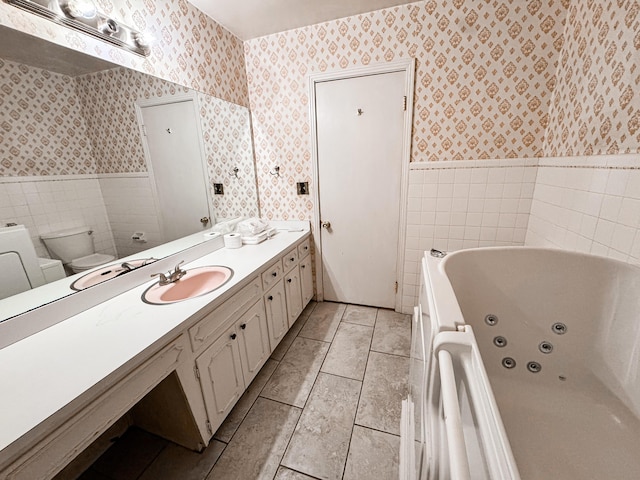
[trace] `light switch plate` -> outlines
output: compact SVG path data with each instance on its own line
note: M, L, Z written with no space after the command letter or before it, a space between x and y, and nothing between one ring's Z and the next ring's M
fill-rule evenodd
M308 182L297 182L297 194L300 195L308 195L309 193L309 187Z

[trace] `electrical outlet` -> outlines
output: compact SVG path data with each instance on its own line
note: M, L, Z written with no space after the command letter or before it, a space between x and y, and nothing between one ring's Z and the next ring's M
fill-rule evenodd
M215 183L213 184L214 190L214 195L224 195L224 187L222 183Z
M297 182L297 194L300 195L308 195L309 193L309 187L308 182Z

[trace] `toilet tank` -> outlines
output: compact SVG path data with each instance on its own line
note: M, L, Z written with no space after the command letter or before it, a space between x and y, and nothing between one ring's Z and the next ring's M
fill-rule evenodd
M69 263L73 260L94 253L94 248L92 234L92 230L88 227L85 226L51 232L46 234L42 234L41 237L48 251L52 258L61 260L65 264Z

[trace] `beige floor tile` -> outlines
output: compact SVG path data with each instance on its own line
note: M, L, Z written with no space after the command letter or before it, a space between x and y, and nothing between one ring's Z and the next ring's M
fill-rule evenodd
M214 435L215 438L223 442L228 443L235 432L257 398L278 365L275 360L268 359L245 392L236 404L223 423L218 429Z
M350 378L362 381L363 379L372 338L373 332L373 327L347 323L342 322L337 331L321 370L323 372Z
M380 309L378 312L371 348L372 351L405 356L410 356L411 333L411 316L399 313L389 310Z
M300 317L308 318L311 314L317 305L317 304L318 303L313 300L309 302L300 315Z
M242 423L240 427L207 478L209 480L221 479L228 480L244 480L273 479L279 466L280 461L300 416L301 409L262 398L258 398Z
M362 427L356 425L353 432L343 480L367 480L375 478L389 480L399 479L399 461L400 437L393 435Z
M274 480L314 480L314 478L301 473L289 469L281 466L278 471Z
M201 453L191 451L177 445L171 444L164 449L140 478L140 480L203 480L211 470L227 445L214 439L205 450Z
M328 342L332 341L347 305L343 304L330 302L319 302L316 306L298 335L302 337Z
M361 386L361 381L320 373L282 461L282 465L322 479L341 479L346 459Z
M280 362L290 347L292 342L296 337L307 321L308 317L301 314L291 327L287 333L280 342L277 346L272 353L270 358L274 359Z
M329 348L329 343L298 337L294 341L281 362L262 391L260 396L302 408L305 404Z
M356 419L356 424L398 435L400 431L400 424L401 402L406 397L408 389L409 363L409 358L400 356L371 352L369 357Z
M347 305L342 321L345 322L368 326L374 326L378 309L374 307L370 307L354 305Z

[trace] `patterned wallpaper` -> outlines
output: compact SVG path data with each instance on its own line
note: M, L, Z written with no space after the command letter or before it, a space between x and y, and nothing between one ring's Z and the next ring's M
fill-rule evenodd
M640 96L638 92L640 81L637 68L640 61L640 3L636 0L615 0L598 1L573 0L569 9L565 39L557 75L558 79L549 113L549 124L546 135L544 150L545 156L564 156L633 153L637 152L640 141Z
M108 71L77 77L78 86L95 158L97 173L130 173L147 171L135 108L135 102L140 99L160 98L187 94L191 90L157 78L124 68L117 68ZM213 183L225 183L225 192L224 196L212 196L214 209L218 218L257 215L257 192L255 176L249 114L247 108L199 92L198 97L205 152L208 168L207 174L209 188L213 190ZM228 175L235 165L240 169L237 179Z
M244 42L252 114L262 216L281 219L310 219L313 207L312 202L295 194L295 181L311 180L311 150L309 138L308 74L413 57L417 58L412 149L412 162L444 160L531 157L541 154L551 95L554 85L568 0L484 0L429 0L302 28ZM281 178L272 177L268 171L280 164Z
M158 2L147 0L96 0L99 9L113 18L149 35L153 40L151 56L144 58L35 16L0 1L0 23L4 25L64 46L189 87L240 105L248 105L248 98L242 41L184 0L165 0Z
M75 89L76 84L73 78L6 60L0 59L0 153L0 176L57 175L95 173L95 166L92 159L90 143L87 138L86 125Z
M208 167L208 177L211 189L214 183L224 183L224 195L212 195L214 209L218 220L228 219L240 216L258 216L258 195L251 134L250 115L248 109L210 96L199 94L205 149ZM238 168L237 176L230 175L234 168Z
M158 98L187 93L189 89L133 70L122 68L115 68L110 70L77 77L77 88L94 154L97 173L130 173L147 171L135 107L135 102L140 99Z

